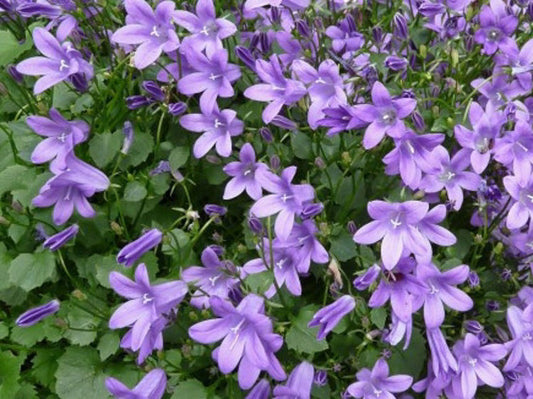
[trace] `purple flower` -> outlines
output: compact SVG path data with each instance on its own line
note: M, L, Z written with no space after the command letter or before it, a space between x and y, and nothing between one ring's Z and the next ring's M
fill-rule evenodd
M427 250L423 244L425 239L417 228L418 223L426 216L428 209L428 204L420 201L408 201L401 203L390 203L383 201L371 201L368 205L368 213L375 220L365 225L358 230L353 237L355 242L361 244L371 244L381 240L381 257L384 265L389 271L397 264L404 251L420 255L424 254Z
M261 370L267 371L271 377L277 380L284 380L286 376L279 362L274 355L280 348L283 342L282 337L273 333L272 321L264 313L264 300L257 295L248 294L235 309L230 303L215 296L210 298L210 305L217 318L200 322L189 328L189 336L196 341L205 344L210 344L222 340L221 344L215 351L214 355L222 373L229 374L239 365L238 376L239 384L242 389L248 389L252 387L259 376Z
M527 224L529 219L533 217L533 174L526 177L507 176L502 179L506 190L511 197L515 201L508 211L506 222L506 226L510 229L517 229L522 227Z
M461 125L456 125L454 130L456 139L462 147L471 150L470 161L475 172L479 174L483 172L489 163L493 141L498 135L505 120L501 112L495 110L491 103L487 104L486 113L478 103L473 102L469 110L469 118L473 129L472 131Z
M367 149L375 147L383 138L385 133L394 138L400 138L405 132L406 128L402 120L413 112L417 103L415 99L407 98L402 98L392 99L389 93L383 84L379 82L374 82L371 93L373 105L365 104L355 106L355 113L358 118L370 124L366 129L363 141L363 146Z
M149 399L161 399L165 392L167 380L164 370L160 369L154 369L144 376L142 380L132 389L130 389L122 383L116 379L111 377L106 378L105 385L108 391L117 399L140 399L144 398Z
M419 135L408 129L401 138L395 140L395 148L384 157L383 161L386 165L386 173L390 175L400 174L403 182L412 189L418 188L422 177L422 171L430 171L434 163L433 154L433 150L444 141L444 134L431 134Z
M17 318L15 323L20 327L29 327L37 323L48 316L55 313L59 310L60 304L58 300L55 299L43 305L31 309L27 311L22 314Z
M302 184L296 185L291 183L296 173L296 167L292 166L283 170L280 177L269 172L261 173L258 177L261 184L268 192L272 193L261 198L250 208L250 213L258 217L265 217L278 214L275 224L275 231L277 236L283 239L287 238L291 232L294 224L295 216L301 213L306 202L314 200L314 190L312 186L308 184Z
M143 342L149 331L151 324L161 315L169 312L178 304L179 304L187 293L187 285L183 282L179 280L151 286L148 274L145 264L140 264L135 271L135 282L117 272L111 272L109 276L109 281L112 288L120 295L130 300L122 305L114 312L109 321L109 328L114 329L132 326L131 335L131 348L135 351L139 350Z
M237 112L228 109L220 111L215 103L212 108L208 109L204 103L200 103L202 114L189 114L185 115L180 118L180 123L186 130L203 133L196 141L193 148L193 153L196 158L202 158L214 145L219 156L227 157L231 154L232 146L231 137L239 135L242 133L244 125L242 121L236 118Z
M133 329L128 330L121 340L120 343L120 347L133 352L138 351L137 363L138 365L142 364L151 353L155 350L163 350L163 337L162 332L167 325L170 317L165 315L164 316L160 316L154 319L149 326L148 330L141 342L138 348L134 347L133 343L134 331Z
M43 244L43 247L52 250L50 251L55 251L60 248L77 235L79 229L78 225L74 224L60 232L47 238Z
M264 163L256 162L256 156L252 145L246 142L241 149L239 156L240 161L231 162L224 167L224 172L228 175L233 177L226 185L223 197L225 201L236 197L246 190L246 192L252 199L257 200L262 197L262 187L257 176L268 169Z
M270 383L265 379L261 379L250 391L246 397L246 399L270 399Z
M228 261L221 261L216 254L211 248L208 247L203 250L201 257L202 263L204 267L195 266L191 266L184 269L181 274L183 280L188 283L193 283L199 289L192 294L191 305L200 308L209 308L210 304L209 299L212 296L216 296L222 299L228 299L231 291L237 288L240 283L237 277L238 271L236 267Z
M313 220L304 220L301 224L295 223L290 235L288 236L286 240L276 239L274 244L278 247L286 247L291 248L297 252L300 260L298 269L302 273L307 273L312 259L316 263L323 264L329 262L329 257L328 253L316 236L318 232L317 226Z
M346 52L351 52L359 50L364 43L364 36L357 31L356 24L352 16L349 14L337 25L329 26L326 30L326 34L332 41L332 47L334 51L338 53L344 50Z
M119 29L112 35L111 40L114 42L125 45L138 45L133 59L136 68L143 69L156 62L162 52L170 53L176 50L179 45L179 40L173 25L173 18L175 3L171 1L161 1L153 11L149 4L142 0L125 0L124 4L127 12L126 21L127 25Z
M55 204L53 214L53 220L56 225L60 225L66 222L71 216L75 208L81 216L89 218L94 216L95 212L87 200L87 198L98 192L106 190L109 185L109 180L102 172L88 164L74 157L71 153L65 160L66 168L63 172L52 165L51 169L55 176L48 180L40 190L38 195L33 199L32 204L37 207L47 207Z
M321 63L317 70L303 60L295 60L291 66L292 72L301 81L308 85L308 93L311 100L311 104L308 110L308 122L311 128L315 129L319 126L318 121L325 116L322 110L327 107L334 107L340 105L344 105L348 102L343 89L343 80L339 74L339 68L337 64L331 60L326 60Z
M431 354L431 364L433 373L439 377L444 377L452 370L457 373L458 367L457 361L451 352L448 346L440 328L426 328L426 334Z
M372 370L365 368L358 372L356 375L358 381L349 385L347 390L352 397L368 399L381 399L383 398L392 399L396 397L391 393L398 393L406 391L412 385L412 377L405 375L399 375L389 376L389 368L385 360L378 358Z
M324 386L327 384L328 378L327 372L324 370L317 370L314 376L313 383L317 386Z
M333 108L327 108L322 109L324 117L317 122L319 126L329 127L327 134L329 137L345 131L363 127L367 124L355 115L354 107L344 105L340 105Z
M444 321L445 316L443 303L455 310L465 312L469 310L473 307L473 301L469 296L454 286L464 283L468 277L469 270L468 266L464 265L459 266L441 273L435 265L430 264L418 264L416 271L417 278L427 286L424 298L424 320L427 328L430 329L440 327Z
M122 132L124 136L124 139L123 144L121 149L121 153L125 155L128 154L130 148L133 142L134 138L134 130L132 125L130 121L125 121L123 127Z
M425 240L421 243L426 248L422 255L417 255L417 261L426 263L431 261L432 251L430 241L440 246L449 246L456 243L456 237L448 230L438 225L441 222L446 218L446 205L440 204L431 209L418 224L418 229Z
M420 188L428 193L435 193L440 191L445 188L449 199L453 204L453 209L458 210L461 208L464 198L462 189L473 191L477 191L481 183L481 179L479 175L465 170L470 164L470 156L471 152L467 149L463 149L457 152L451 160L448 151L440 146L432 152L434 168L425 175L420 184Z
M93 69L91 65L81 57L80 53L72 47L71 43L67 42L60 44L58 40L45 29L37 26L33 31L33 40L36 47L44 56L33 57L22 61L18 64L16 68L19 73L26 75L41 76L34 85L34 93L39 94L51 87L77 74L85 75L85 79L90 79L93 74Z
M349 295L344 295L331 304L321 309L313 316L312 320L308 323L308 327L320 327L317 337L317 340L323 340L335 327L345 315L351 312L355 307L355 301L353 297Z
M509 37L514 31L518 24L518 19L513 15L509 15L506 9L506 4L501 0L490 0L490 6L484 5L479 14L480 28L475 34L475 39L477 43L483 44L483 51L489 55L493 54L499 49L505 52L512 47L514 41Z
M208 56L223 48L222 43L222 39L229 37L235 33L237 29L233 23L224 18L216 18L215 8L212 0L198 0L196 7L196 15L190 12L181 10L175 11L173 17L176 23L188 30L191 34L183 40L183 46L186 46L197 51L205 50Z
M146 232L136 240L128 244L123 248L120 251L117 256L117 263L122 264L127 267L131 266L145 253L158 245L161 241L163 236L162 232L155 228Z
M278 115L283 105L291 105L300 100L306 93L306 89L302 82L285 77L277 55L272 55L269 62L262 60L256 60L256 71L258 76L264 83L257 84L247 88L244 92L244 96L253 100L269 103L262 113L262 118L265 123L270 123L274 117Z
M517 121L513 131L507 131L502 138L496 138L494 148L494 158L499 162L513 170L514 174L518 177L522 177L526 178L531 174L533 159L533 131L529 123L522 121Z
M454 394L465 399L470 399L475 397L477 386L486 384L492 387L499 388L503 386L504 380L502 373L493 363L498 361L505 357L507 352L503 344L492 344L481 346L478 338L472 334L467 333L464 340L459 341L454 345L453 351L458 361L459 369L457 376L454 377L452 384Z
M286 384L276 386L273 391L273 395L274 399L290 399L294 398L303 399L310 399L311 395L312 383L313 385L314 370L313 366L308 362L304 361L294 368L289 377Z
M373 284L378 277L381 269L378 265L374 264L369 268L365 271L365 273L358 277L353 281L353 287L360 291L367 289L371 284Z
M185 53L187 60L195 72L190 73L179 80L178 85L178 90L182 93L189 96L198 93L202 93L200 100L200 106L203 113L208 114L215 109L217 97L227 98L234 95L234 90L231 84L240 78L241 74L239 66L232 64L228 64L228 52L224 49L219 49L212 54L207 56L195 50L191 49Z
M177 102L175 103L170 103L168 107L168 109L169 113L173 116L179 116L185 113L187 109L187 105L183 102Z
M89 132L89 127L86 122L80 120L68 121L55 109L51 108L49 112L50 118L39 116L31 116L27 118L26 122L30 128L38 134L47 138L39 143L35 148L31 156L32 162L38 164L53 160L59 169L65 169L66 165L66 158L73 150L74 146L86 140Z
M533 367L533 324L525 316L523 310L515 306L510 306L507 310L507 322L513 339L505 343L506 349L510 351L510 355L503 369L505 371L510 371L516 368L523 360L531 367Z

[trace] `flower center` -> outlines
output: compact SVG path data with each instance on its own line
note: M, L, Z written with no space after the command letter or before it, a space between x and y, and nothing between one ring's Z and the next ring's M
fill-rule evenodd
M60 62L59 70L60 72L64 70L62 69L67 69L69 68L69 64L65 61L67 60L61 59Z
M283 269L283 267L287 260L287 258L283 258L281 259L277 262L276 263L276 267L280 268L278 269Z
M293 196L291 195L283 194L281 197L282 202L285 203L286 203L287 200L292 198Z
M64 143L68 134L63 132L64 133L61 133L58 137L57 135L57 139L61 142Z
M394 229L395 229L401 225L402 225L402 223L399 219L401 218L399 216L395 216L397 217L393 219L390 219L390 223L391 223Z
M318 77L318 79L316 79L315 83L320 84L326 84L326 80L325 82L321 77Z
M489 138L488 140L487 136L476 142L476 149L479 153L483 154L487 152L489 149Z
M223 126L225 126L225 124L221 122L217 119L215 119L214 123L214 127L217 128Z
M393 110L389 110L381 115L381 120L384 124L391 125L395 121L396 117L396 112Z
M498 40L500 36L500 32L499 29L494 28L489 30L488 35L487 35L489 40L494 41Z
M470 359L469 357L468 362L472 367L475 367L477 363L477 359L471 358Z
M158 26L154 25L151 32L150 31L150 36L153 36L158 38L160 37L160 33L158 32L157 27Z
M519 147L525 152L528 152L528 150L519 140L518 142L517 140L516 145Z
M70 199L71 194L72 186L69 186L65 195L63 199L66 201L70 201L71 197Z
M441 175L441 181L444 182L448 182L453 179L456 175L456 174L450 171L447 171Z
M214 81L223 75L216 75L213 73L211 73L209 77L210 80Z
M205 25L204 25L201 31L199 32L205 35L206 36L208 36L210 32L209 27Z
M439 292L439 289L435 287L436 286L431 283L429 284L430 288L430 295L433 295Z
M407 147L409 152L412 154L416 153L415 152L415 150L412 144L408 139L405 143Z
M209 277L208 280L210 281L211 285L211 286L215 286L216 281L222 276L220 274L212 277Z
M148 293L144 293L142 297L142 303L145 304L149 303L153 301L153 297L151 297Z

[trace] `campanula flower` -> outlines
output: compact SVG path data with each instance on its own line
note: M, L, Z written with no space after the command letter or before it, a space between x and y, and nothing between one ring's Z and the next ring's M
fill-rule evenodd
M514 201L507 214L506 225L509 229L517 229L522 227L527 224L529 220L533 217L533 175L526 176L528 177L507 176L503 178L504 187Z
M55 251L60 248L77 235L79 229L78 225L74 224L67 228L62 231L47 238L43 244L43 247L52 250L50 251Z
M349 295L344 295L331 304L321 309L313 316L312 320L308 323L308 327L320 327L317 337L317 340L323 340L335 327L345 315L351 312L355 307L355 301L353 297Z
M57 312L59 310L60 302L55 299L45 304L31 309L27 311L22 314L17 318L15 323L20 327L29 327L37 323L46 317Z
M110 394L114 396L114 398L119 399L161 399L165 392L167 380L164 370L160 369L154 369L147 374L146 374L140 382L132 389L130 389L117 379L110 377L106 378L105 385Z
M162 232L154 228L146 232L136 240L126 245L125 247L121 249L117 256L117 263L122 264L127 267L131 266L145 253L158 245L161 241L163 236Z
M522 121L517 121L513 130L506 132L501 138L496 138L494 146L494 159L511 169L516 176L526 178L531 174L533 161L533 130L528 122Z
M505 343L505 347L510 351L510 355L503 369L505 371L509 371L515 369L523 359L530 367L533 367L533 320L527 320L527 318L524 314L524 311L517 307L512 305L507 310L507 323L513 339Z
M313 365L305 361L294 368L285 384L276 386L273 391L273 395L274 399L287 399L291 398L306 399L310 399L311 395L311 391L313 383L314 371Z
M263 378L252 388L246 397L246 399L270 399L270 393L271 391L270 384L267 380Z
M508 13L506 9L506 4L501 0L490 0L490 5L484 5L479 13L480 29L475 34L475 39L477 43L483 44L483 51L489 55L493 54L499 49L503 51L509 50L514 42L510 37L518 25L518 17Z

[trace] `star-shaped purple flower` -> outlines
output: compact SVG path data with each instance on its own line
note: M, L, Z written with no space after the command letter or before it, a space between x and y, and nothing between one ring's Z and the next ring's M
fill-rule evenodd
M161 399L165 392L167 380L164 370L160 369L154 369L144 376L142 380L132 389L130 389L117 379L110 377L106 378L105 385L108 391L117 399L139 399L143 398L156 399Z

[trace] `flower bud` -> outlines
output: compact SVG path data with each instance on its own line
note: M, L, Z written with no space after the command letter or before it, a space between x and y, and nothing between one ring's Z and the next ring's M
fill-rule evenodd
M275 154L270 157L270 165L271 169L275 170L279 169L281 165L281 161L278 155Z
M149 105L151 102L147 97L140 95L134 95L126 98L126 102L128 109L133 110Z
M19 73L16 69L15 65L10 65L7 67L7 71L12 78L18 83L22 83L23 81L23 75Z
M393 56L389 56L385 59L384 63L385 67L392 70L393 71L401 71L406 69L408 64L408 60L402 57Z
M43 247L52 250L50 251L55 251L60 248L77 235L79 228L77 224L73 224L73 225L56 234L51 236L43 243Z
M303 220L310 219L319 214L323 211L324 207L322 203L312 203L304 206L300 216Z
M134 136L134 132L133 127L130 121L125 121L123 127L122 132L124 135L124 139L121 151L121 153L125 155L128 153L131 146L133 142Z
M480 333L484 330L484 328L482 324L475 320L468 320L464 322L464 327L468 333L476 334L476 335Z
M164 173L172 171L170 165L169 161L163 161L162 159L154 169L150 170L149 175L152 176L158 175Z
M244 47L240 46L236 46L235 49L235 53L237 56L250 70L255 71L255 59L250 50L249 50Z
M29 310L20 315L16 320L16 324L20 327L28 327L34 325L41 320L48 316L57 312L60 306L60 302L56 299L54 299L46 304Z
M132 266L143 254L155 247L161 242L163 236L162 232L154 228L144 233L141 237L125 246L118 254L116 259L118 263L128 267Z
M353 282L354 288L360 291L367 289L370 285L374 283L378 277L381 269L377 264L374 264L362 275L356 278Z
M250 229L254 234L258 235L262 235L264 234L264 230L263 226L261 222L257 217L251 216L248 220L248 225Z
M416 129L420 132L424 132L426 128L426 125L422 116L419 112L415 110L412 114L411 118Z
M276 115L270 123L278 127L291 131L298 129L298 125L294 122L287 118L280 115Z
M187 109L187 105L183 102L178 102L174 103L170 103L168 107L168 112L173 116L179 116L185 113Z
M141 85L143 89L147 92L152 99L158 101L162 101L166 98L163 92L157 83L153 81L144 81Z
M263 127L259 129L259 133L265 142L269 143L273 142L273 136L270 130L267 127Z
M225 215L227 212L227 208L224 207L219 205L213 204L208 204L204 206L204 211L208 216L212 217L216 217Z
M309 38L311 35L309 27L306 21L300 19L296 21L296 27L299 34L303 37Z
M480 282L479 277L477 273L473 271L472 271L470 272L469 273L468 278L467 280L470 287L473 288L479 286Z
M318 386L325 386L327 383L327 372L324 370L318 370L315 374L313 379L313 383Z

